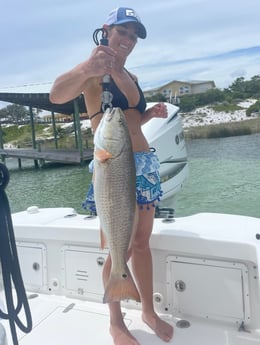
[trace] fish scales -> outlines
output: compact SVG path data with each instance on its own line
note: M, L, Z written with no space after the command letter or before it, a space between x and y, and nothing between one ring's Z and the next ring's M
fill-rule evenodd
M112 264L110 276L105 288L104 302L111 302L131 298L136 300L140 299L138 292L126 263L126 257L134 225L136 203L135 190L135 178L136 180L135 165L131 140L124 114L120 108L114 108L105 112L101 121L96 131L94 138L95 149L94 156L94 189L97 212L100 219L101 228L106 237L111 256Z

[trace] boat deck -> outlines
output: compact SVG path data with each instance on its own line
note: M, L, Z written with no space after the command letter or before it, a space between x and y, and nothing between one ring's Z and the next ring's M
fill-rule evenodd
M175 331L174 336L169 345L258 345L260 340L259 261L260 256L259 239L260 219L231 215L204 213L181 218L171 219L155 219L150 244L153 256L154 280L154 305L157 311L164 319L173 324ZM100 249L99 218L76 214L72 208L37 209L34 205L25 211L12 215L20 264L31 310L34 329L28 335L18 330L19 345L87 345L114 345L109 332L109 315L108 306L102 303L103 296L102 269L108 251ZM123 301L122 306L126 325L141 345L156 345L165 344L141 320L140 304L133 301ZM7 345L12 345L8 321L1 320L6 329L9 341Z
M84 345L88 344L95 345L113 345L112 339L109 333L109 315L107 305L98 303L67 298L60 296L37 294L32 294L29 300L33 321L33 331L26 335L19 330L17 332L20 345L50 345L71 344ZM189 318L190 327L186 328L180 328L176 326L180 320L165 315L163 318L174 326L174 338L167 344L182 345L217 345L221 344L238 345L254 345L259 344L259 335L254 338L250 333L250 338L246 332L238 332L234 325L230 325L230 329L228 329L226 324L223 328L223 324L209 321ZM141 345L161 345L165 343L154 334L147 325L141 321L141 310L124 308L125 322L130 331L137 339ZM8 345L12 344L11 337L7 321L2 321L7 331Z

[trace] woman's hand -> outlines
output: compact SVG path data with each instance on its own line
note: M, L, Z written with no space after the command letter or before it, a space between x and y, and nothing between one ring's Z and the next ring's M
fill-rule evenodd
M160 102L149 108L145 111L141 119L141 124L143 124L147 122L153 118L167 118L168 116L168 112L167 107L164 102Z
M149 117L152 118L167 118L168 116L167 106L165 105L166 104L161 102L156 104L147 110L148 113L149 111Z
M91 76L95 77L99 77L104 75L107 74L111 74L115 62L115 58L116 54L114 50L108 46L104 46L100 45L93 50L91 55L90 57L86 62L86 71L88 74L88 76L91 72Z

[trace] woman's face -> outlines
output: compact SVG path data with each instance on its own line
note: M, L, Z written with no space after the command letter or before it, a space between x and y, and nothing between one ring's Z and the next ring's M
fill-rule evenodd
M117 53L121 55L126 57L131 53L137 42L138 36L136 32L136 25L133 23L128 23L120 25L115 25L108 27L107 26L108 31L109 45L112 48L117 51Z

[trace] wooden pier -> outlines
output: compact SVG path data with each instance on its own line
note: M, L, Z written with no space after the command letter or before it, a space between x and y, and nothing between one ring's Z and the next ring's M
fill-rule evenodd
M79 150L64 150L60 149L48 150L44 150L40 151L36 149L25 149L19 148L17 149L0 149L0 157L4 160L9 157L18 158L18 162L22 159L31 159L36 162L40 161L39 162L41 166L47 161L51 162L67 164L81 164L86 161L90 161L93 157L93 149L86 149L80 154Z

